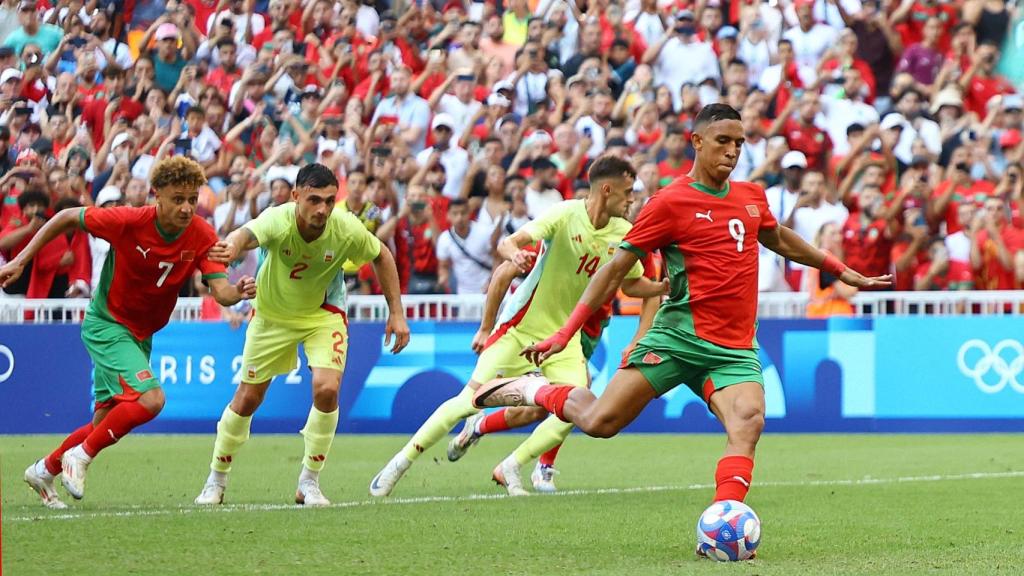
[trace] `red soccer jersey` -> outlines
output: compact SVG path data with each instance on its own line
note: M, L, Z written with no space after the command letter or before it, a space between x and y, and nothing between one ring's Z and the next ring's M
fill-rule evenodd
M827 134L812 123L805 124L793 119L789 119L784 123L783 134L790 149L802 152L806 157L809 170L825 170L825 156L832 148L832 142Z
M757 311L758 233L762 230L776 228L777 222L770 212L764 190L751 183L729 181L724 190L716 191L698 183L688 176L683 176L655 194L644 207L632 229L623 240L623 247L643 257L659 248L673 289L658 315L658 323L696 336L722 346L737 349L752 349L755 345L755 327Z
M999 250L995 241L991 239L988 230L983 229L977 233L976 241L980 248L982 260L982 265L978 272L978 279L977 288L985 290L1015 290L1021 287L1017 280L1012 267L1014 255L1024 248L1024 230L1018 229L1010 225L1004 225L1000 230L1001 238L1006 249L1010 254L1011 268L1004 267L999 258Z
M888 230L888 223L880 219L866 221L858 211L849 216L843 227L843 247L846 258L846 263L855 270L869 277L884 275L890 272L893 242Z
M93 235L108 241L111 245L89 312L123 325L139 340L147 339L167 323L174 308L181 287L191 279L196 268L202 271L204 279L226 277L225 266L207 260L207 252L218 240L215 230L203 219L194 217L188 227L175 238L160 231L156 218L156 207L82 208L79 220L81 227Z
M951 200L947 206L945 217L947 227L946 234L953 234L965 228L958 217L959 205L966 202L973 202L979 209L986 199L994 193L995 187L992 183L984 180L976 180L968 187L958 187L954 190ZM935 189L933 193L933 199L942 196L953 185L951 180L943 180Z

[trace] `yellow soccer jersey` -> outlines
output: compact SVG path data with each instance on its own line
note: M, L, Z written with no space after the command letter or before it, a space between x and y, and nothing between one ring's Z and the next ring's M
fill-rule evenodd
M584 200L571 200L555 205L522 228L534 241L542 241L542 246L533 270L516 290L502 312L498 330L506 331L514 326L519 333L539 339L550 336L562 327L598 268L610 260L631 225L626 219L612 218L605 227L596 230L588 217ZM643 266L637 262L627 275L627 279L641 278Z
M308 243L298 234L295 203L288 203L281 206L269 208L256 218L245 225L256 237L263 252L257 278L257 294L254 306L259 315L267 319L290 324L315 324L331 312L324 308L328 292L346 259L360 265L376 258L380 251L380 243L355 216L347 212L335 210L330 214L324 231L318 239ZM340 307L345 304L332 298L329 308Z
M366 228L370 233L375 233L382 223L381 216L381 211L376 205L369 201L365 201L361 209L354 214ZM344 263L343 269L346 274L356 274L361 267L350 261ZM336 205L335 211L350 212L349 208L346 202L341 202Z

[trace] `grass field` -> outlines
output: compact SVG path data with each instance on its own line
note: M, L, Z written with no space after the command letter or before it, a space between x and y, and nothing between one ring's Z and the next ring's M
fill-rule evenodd
M694 557L694 524L713 494L710 482L723 439L717 436L628 436L601 441L573 435L559 458L561 495L510 499L490 483L490 469L523 437L508 435L487 438L456 465L446 462L442 444L423 455L386 502L369 500L367 482L405 440L394 436L338 437L321 482L334 507L307 511L291 505L302 448L300 436L254 436L237 459L224 506L212 511L190 505L205 479L212 436L131 436L104 454L90 469L86 498L62 512L46 510L20 479L25 466L54 445L58 437L1 436L3 572L13 576L60 573L117 575L132 574L452 574L570 574L603 575L688 574L824 575L839 574L1021 574L1024 570L1024 530L1020 497L1024 483L1024 437L1011 435L941 436L765 436L759 454L749 503L763 519L763 541L756 561L724 566Z

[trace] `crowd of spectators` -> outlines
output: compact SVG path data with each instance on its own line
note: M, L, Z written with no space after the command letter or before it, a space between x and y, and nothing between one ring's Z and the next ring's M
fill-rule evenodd
M300 165L321 161L339 176L338 208L351 211L396 253L404 293L483 293L495 261L495 244L552 205L586 193L585 168L600 153L628 156L639 170L635 206L691 168L694 153L689 138L693 117L704 104L725 101L741 112L747 138L733 178L761 183L777 219L869 276L894 273L897 290L1015 289L1024 283L1023 100L997 67L1017 13L1005 0L513 0L501 1L426 0L2 0L0 9L0 256L10 258L20 250L54 211L75 205L140 206L152 201L147 177L154 162L169 155L186 154L204 166L208 181L196 211L224 236L271 206L287 202ZM107 249L103 242L80 231L50 243L7 296L87 298L98 283ZM821 314L839 313L852 291L764 251L760 256L761 290L806 290ZM370 269L347 266L349 291L370 294L378 290ZM233 266L238 274L256 269L252 255Z

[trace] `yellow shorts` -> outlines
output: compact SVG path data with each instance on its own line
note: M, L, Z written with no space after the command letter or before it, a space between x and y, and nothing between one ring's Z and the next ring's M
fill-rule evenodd
M326 368L343 372L346 364L348 339L347 325L343 316L337 315L316 326L297 327L266 320L256 314L248 325L243 353L242 382L252 384L265 382L276 376L294 370L298 364L298 344L303 345L310 368Z
M519 376L538 369L552 383L573 385L583 387L589 387L589 375L587 363L578 340L571 341L568 348L544 361L539 368L521 355L522 350L527 346L537 342L538 338L528 337L520 333L513 327L489 346L481 353L471 379L478 383L485 383L495 378Z

